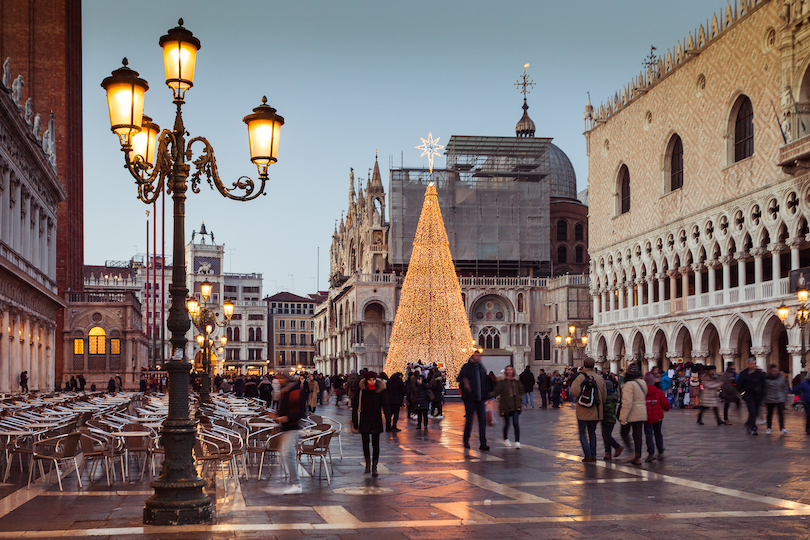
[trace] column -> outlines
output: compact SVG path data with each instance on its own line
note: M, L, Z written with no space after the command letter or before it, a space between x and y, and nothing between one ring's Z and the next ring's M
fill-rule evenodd
M709 350L692 350L691 355L693 363L701 363L705 365L710 362L706 361L709 355ZM718 373L722 373L725 367L721 366L716 366Z
M11 222L10 227L11 236L10 243L13 249L19 253L21 245L20 213L22 205L21 196L21 185L20 180L12 176L11 190L10 215Z
M666 277L666 273L662 272L658 274L659 301L662 306L665 301L665 287L664 280Z
M9 380L9 370L10 356L9 352L10 346L10 336L8 332L10 313L7 306L0 305L0 334L0 392L8 394L11 390ZM6 218L0 217L1 221Z
M616 287L614 286L609 288L610 306L610 312L614 312L616 308L615 303L616 297L615 290L616 292ZM615 319L615 314L614 317Z
M9 212L8 200L10 188L10 173L8 168L0 168L0 240L9 243L8 234L7 223ZM5 333L5 328L2 333Z
M651 353L645 354L645 358L647 365L646 371L649 372L658 364L658 355Z
M771 347L751 347L751 353L756 357L757 366L762 369L767 373L768 365L768 356L772 351Z
M746 260L750 254L745 251L739 251L734 254L734 258L738 261L738 288L740 292L740 300L744 300L742 291L746 285Z
M729 349L720 349L719 352L723 360L723 369L725 369L729 362L736 364L736 359L740 352L736 349L731 348ZM720 368L718 365L718 372Z
M772 254L773 275L773 279L776 283L781 277L781 250L785 248L785 243L772 243L768 244L767 248ZM775 287L774 292L774 296L779 296L779 292Z
M787 351L791 356L791 378L802 373L802 369L801 362L802 358L801 353L801 345L790 345L787 347Z
M618 374L618 369L619 365L618 363L618 359L614 357L608 357L607 360L609 362L610 368L610 372L616 374Z
M787 244L790 248L791 252L791 270L795 270L799 268L799 250L804 240L802 237L797 237L788 239Z
M594 290L591 292L593 305L593 320L599 320L599 316L600 312L599 307L599 303L600 297L598 292Z
M758 294L759 293L760 283L761 285L763 274L763 264L762 257L766 254L767 250L764 248L756 248L751 250L751 255L753 255L755 264L754 268L755 270L755 283Z
M669 278L670 290L670 313L677 312L676 305L677 281L677 277L679 274L678 270L668 270L667 274Z
M723 266L723 291L724 303L729 303L730 274L730 265L732 257L728 255L721 257L720 260Z
M602 307L601 311L607 311L608 305L608 300L609 288L605 287L601 289L601 307Z
M39 377L40 373L39 366L39 352L37 334L39 323L36 319L30 318L28 324L28 332L26 335L26 347L28 351L29 363L28 373L29 379L29 387L32 391L35 390L39 391Z
M702 272L706 266L702 263L694 263L692 267L695 277L695 308L698 309L701 307L700 302L700 298L703 292L702 289Z
M9 315L11 331L9 338L9 377L8 379L9 391L14 392L19 391L19 375L22 371L21 367L22 363L21 358L21 346L19 337L19 333L21 328L22 322L20 318L20 313L16 310L12 310Z
M682 283L682 287L683 309L686 310L687 308L687 301L689 294L689 278L691 271L691 266L681 266L679 270L681 274Z
M654 295L655 277L653 275L646 277L647 289L648 289L647 296L647 303L648 305L652 304L654 299Z
M708 291L711 296L716 290L716 288L715 271L718 264L719 264L717 260L711 260L706 263L708 274ZM710 300L710 306L713 301L713 297Z

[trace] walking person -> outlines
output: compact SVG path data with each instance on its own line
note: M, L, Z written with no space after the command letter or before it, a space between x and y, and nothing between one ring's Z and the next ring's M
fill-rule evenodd
M433 396L431 404L431 416L437 419L443 419L443 404L445 380L440 371L437 369L432 372L428 385Z
M542 408L545 409L547 408L549 399L549 378L544 369L540 369L540 372L537 377L537 381L538 391L541 398Z
M609 379L605 380L606 395L603 407L603 417L601 423L602 436L605 449L604 461L609 461L614 457L619 458L624 448L613 438L612 434L616 420L616 411L618 400L618 395L615 384Z
M310 414L314 414L316 412L316 408L318 404L318 397L320 394L319 386L313 374L309 373L306 383L308 387L307 397L308 411Z
M767 408L767 427L766 434L770 435L772 431L772 420L774 409L778 413L779 426L781 434L788 434L789 432L784 425L784 417L785 403L788 398L789 387L786 377L780 373L776 364L771 364L769 368L769 372L764 381L764 402Z
M748 368L741 372L737 380L737 387L746 404L748 411L748 418L745 424L748 433L754 436L758 435L756 422L764 392L764 387L765 373L757 367L756 361L752 356L748 361Z
M520 377L520 381L523 386L523 405L524 407L528 406L534 409L533 400L533 393L535 382L534 374L531 371L530 366L527 365Z
M596 426L603 418L603 405L606 400L606 388L604 379L594 371L595 362L593 358L588 357L584 360L582 371L575 376L570 385L570 391L576 403L576 415L578 426L580 442L585 456L582 462L595 462L597 449Z
M282 432L281 439L281 459L287 470L292 485L282 492L286 495L303 493L298 471L296 451L299 435L299 420L306 415L306 394L302 390L300 381L298 377L289 377L284 373L278 373L277 378L281 387L279 401L278 415L276 421L280 423Z
M702 399L700 405L700 411L697 418L697 425L704 425L702 418L705 411L711 408L714 412L718 426L725 424L720 418L719 411L719 390L725 384L717 375L715 366L711 365L706 367L705 371L701 378L701 381L704 389L702 393Z
M85 391L86 381L85 376L84 378L83 374L79 374L78 379L77 379L79 387L79 391L83 392Z
M426 430L428 427L428 413L433 395L431 390L421 373L417 373L412 393L413 410L417 418L417 425L416 429L422 429L423 422Z
M392 375L388 382L386 391L388 403L388 407L385 414L386 432L397 432L401 431L397 426L399 418L400 410L402 406L405 393L405 386L402 377L402 373L398 372Z
M271 408L278 411L280 399L281 393L281 385L280 381L279 376L275 376L271 382L272 393L271 394Z
M552 375L550 380L552 397L552 408L560 408L562 400L563 384L563 380L558 370L555 370Z
M662 424L665 411L670 411L670 404L664 392L655 385L655 376L649 372L645 375L644 380L647 385L646 403L647 415L647 419L644 424L645 437L648 452L648 456L645 461L650 463L656 459L664 460L664 448L662 430ZM658 450L658 455L655 454L656 446Z
M725 425L731 425L728 414L730 406L732 403L736 404L738 412L739 412L741 398L737 386L737 375L734 363L732 362L727 362L727 367L723 375L722 395L724 403L724 410L723 421Z
M646 382L641 378L641 374L637 365L633 363L629 365L625 374L622 388L619 420L621 424L620 434L625 446L634 448L634 457L627 461L632 464L641 465L642 434L643 426L647 419L646 401L647 387ZM630 437L631 431L633 440L631 445Z
M358 384L358 391L352 404L358 423L357 427L361 434L365 464L364 475L370 472L374 478L378 476L377 468L380 452L380 434L383 430L383 415L387 416L389 406L386 391L386 383L382 380L377 378L377 373L373 371L366 371Z
M800 400L803 404L804 411L806 415L806 419L805 430L808 435L810 435L810 380L807 379L806 376L802 376L800 382L792 388L792 392L799 395ZM802 375L807 375L803 371Z
M490 394L491 389L490 382L485 369L481 362L481 350L476 350L460 370L457 380L460 384L462 399L465 409L465 423L463 439L464 448L470 449L469 439L471 435L473 415L477 416L479 427L479 436L480 450L489 451L486 439L486 407L485 403Z
M504 371L504 378L498 382L492 394L493 397L498 398L499 402L499 415L504 419L503 434L504 444L507 448L513 446L508 437L510 420L514 428L515 438L514 445L516 449L520 449L520 435L519 418L522 408L524 383L517 378L513 365L508 365ZM531 377L533 385L534 380L533 375Z
M28 379L27 371L23 371L20 375L19 380L21 391L25 393L29 392Z

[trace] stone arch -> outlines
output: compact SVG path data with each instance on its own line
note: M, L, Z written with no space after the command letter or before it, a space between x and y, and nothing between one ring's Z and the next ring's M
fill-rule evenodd
M672 351L679 354L683 359L692 358L692 336L688 328L684 322L679 321L672 333L670 342L673 344Z
M613 358L622 359L627 355L627 353L624 337L621 332L617 330L614 335L612 341L612 345L611 349Z
M490 293L478 298L473 302L468 315L469 320L476 324L507 323L511 323L515 321L515 309L509 299L502 295ZM501 317L497 318L500 311ZM492 303L490 308L489 302Z
M778 318L776 309L772 308L762 313L755 327L761 329L761 332L752 339L754 347L759 347L761 353L766 355L766 365L775 364L779 367L780 371L790 373L794 371L787 348L791 341L790 336L781 320Z
M368 307L372 304L378 304L382 308L383 316L383 320L390 321L391 319L388 315L392 312L384 300L378 296L373 296L364 300L361 305L358 316L363 318L358 320L358 322L365 322L365 314Z
M596 358L602 362L607 356L608 347L606 338L603 334L599 334L596 341L597 344L596 349Z
M634 358L643 359L646 354L646 343L643 334L638 327L634 327L631 333L631 353Z
M669 344L664 329L657 324L653 329L650 335L651 337L651 348L650 353L655 356L657 362L662 362L666 357L666 355L669 349Z

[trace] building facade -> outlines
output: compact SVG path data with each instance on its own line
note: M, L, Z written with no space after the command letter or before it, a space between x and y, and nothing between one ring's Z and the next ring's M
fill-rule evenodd
M390 201L384 190L377 161L364 189L355 190L354 176L351 172L347 215L334 230L330 255L330 287L327 299L315 308L316 369L328 373L344 373L364 367L380 371L384 364L403 279L407 270L426 185L432 181L437 187L442 214L473 337L483 349L487 368L497 371L511 363L521 370L525 365L547 366L580 360L582 350L567 355L554 343L558 331L574 324L581 334L590 322L590 301L582 312L577 295L587 295L588 275L559 277L569 272L587 271L587 207L577 198L575 173L566 155L547 138L534 138L535 126L528 116L524 100L524 114L516 128L516 137L451 137L447 147L447 168L443 170L391 169L389 183ZM581 291L568 298L568 286Z
M803 368L799 327L786 330L775 309L782 304L797 305L790 278L810 265L808 226L810 181L807 164L810 153L810 16L805 2L738 0L663 55L596 110L589 103L584 114L589 165L591 285L594 319L589 342L590 352L613 371L633 360L666 366L681 359L717 365L733 362L742 367L751 356L762 366L773 363L794 375Z
M268 316L267 331L269 338L269 361L267 367L269 372L274 372L282 370L302 370L311 371L315 368L314 315L316 299L311 297L303 297L287 292L281 292L265 299Z

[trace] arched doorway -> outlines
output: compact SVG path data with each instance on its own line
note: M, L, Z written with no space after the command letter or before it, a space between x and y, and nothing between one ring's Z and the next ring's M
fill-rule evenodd
M666 360L667 359L668 347L667 339L663 329L660 328L655 331L652 342L652 352L655 357L654 361L659 367L663 367Z
M373 301L364 308L364 322L359 331L360 336L355 336L356 341L365 345L364 366L358 366L359 368L366 367L370 369L382 369L384 359L383 356L383 350L386 338L384 318L385 310L383 306Z
M767 365L776 364L781 372L792 373L791 359L787 350L788 342L788 335L784 325L775 315L772 315L764 326L762 343L767 348L771 348L767 358Z
M692 350L693 348L691 335L686 326L682 326L677 332L674 343L674 351L678 351L685 362L693 360Z
M621 368L626 368L628 362L625 343L622 335L618 334L614 342L613 351L613 357L616 358Z
M737 370L740 371L746 368L748 358L752 357L751 348L752 344L750 330L743 320L737 319L731 328L729 336L729 343L732 348L737 350L738 354L735 359Z
M726 366L723 364L723 360L720 354L720 342L719 333L713 323L708 323L703 332L703 335L701 339L701 350L709 351L706 361L707 365L716 365L719 371L724 370Z

